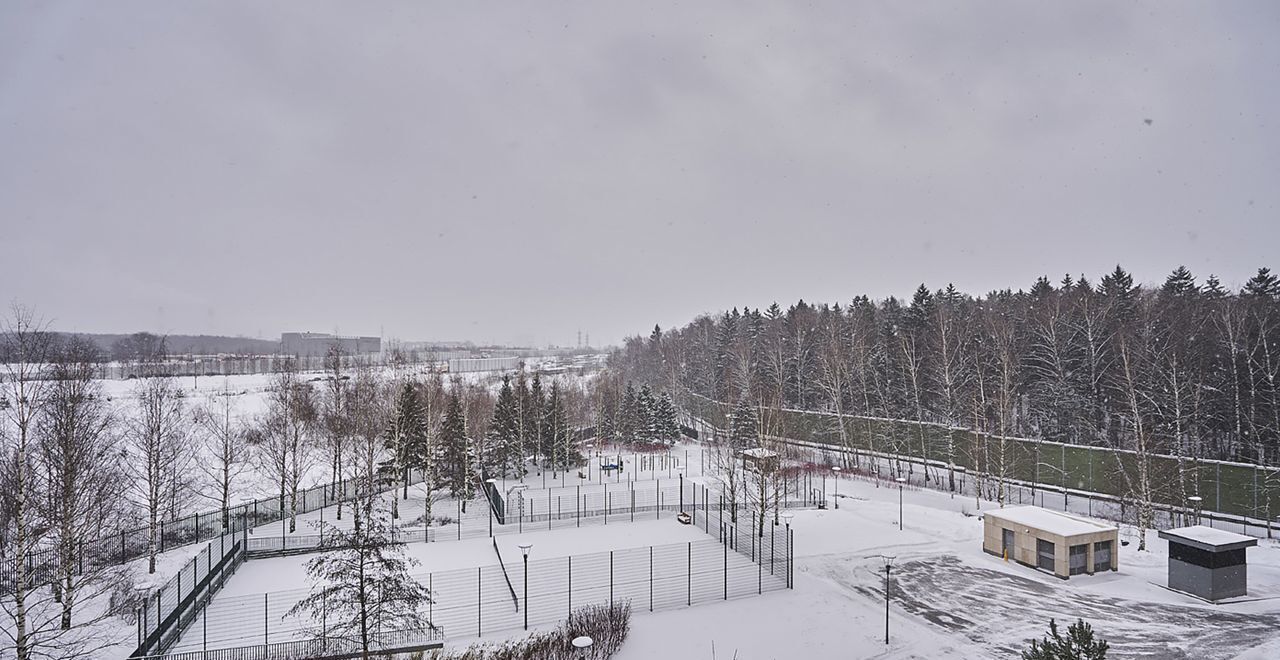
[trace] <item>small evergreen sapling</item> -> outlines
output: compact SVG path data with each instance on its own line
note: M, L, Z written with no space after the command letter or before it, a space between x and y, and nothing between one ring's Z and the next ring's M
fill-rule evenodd
M1090 625L1081 619L1069 626L1065 637L1060 634L1055 620L1051 618L1050 625L1050 634L1041 641L1032 641L1030 650L1022 652L1022 660L1105 660L1109 644L1104 640L1095 638L1094 633Z

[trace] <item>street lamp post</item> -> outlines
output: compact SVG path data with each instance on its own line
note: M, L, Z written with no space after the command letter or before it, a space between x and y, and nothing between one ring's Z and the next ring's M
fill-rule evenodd
M885 644L889 645L889 618L890 596L890 582L891 566L896 556L891 556L881 555L885 569L885 586L886 608L885 631Z
M900 504L900 513L899 517L900 531L902 531L904 527L903 520L903 486L906 481L906 477L899 477L894 480L899 484ZM886 574L888 571L886 567Z
M834 485L834 495L833 499L834 503L834 508L838 510L839 506L838 498L839 496L838 491L839 475L842 468L839 466L833 466L832 470L835 474Z
M524 565L524 627L527 632L529 626L528 619L529 615L528 600L528 561L529 553L532 547L531 543L518 545L522 552Z

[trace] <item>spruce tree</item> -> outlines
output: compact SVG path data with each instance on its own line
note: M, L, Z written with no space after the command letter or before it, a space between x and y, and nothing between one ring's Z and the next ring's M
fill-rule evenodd
M629 444L635 442L639 424L638 405L638 397L633 384L628 383L622 400L621 411L618 421L617 436L620 443Z
M474 499L475 495L475 462L474 449L470 440L467 436L465 418L461 402L456 389L451 389L440 431L439 438L441 445L441 475L452 496L464 500Z
M679 439L680 427L676 410L670 395L665 392L656 398L654 406L655 416L656 438L663 442L674 443Z
M291 608L285 616L306 615L313 622L320 622L314 633L317 638L345 638L358 640L364 657L385 646L378 638L380 633L396 633L421 630L432 626L421 610L433 601L430 591L409 573L418 564L417 560L404 558L404 544L393 541L390 524L381 518L376 498L371 498L353 508L353 529L342 529L326 521L318 524L324 539L324 552L307 562L306 569L312 585L309 595Z
M532 441L529 447L535 454L535 461L539 464L545 463L545 455L542 450L543 428L546 400L539 374L535 371L532 381L529 394L527 414L531 432L528 438Z
M519 433L518 412L515 393L511 386L509 376L503 376L503 382L494 409L492 421L488 430L482 455L484 469L493 477L505 477L519 470Z
M583 459L574 440L574 434L568 423L564 402L557 385L553 383L546 405L543 429L545 436L543 444L546 453L547 465L553 470L565 470L580 465Z
M516 408L516 421L518 429L518 447L514 450L518 457L518 470L521 475L527 472L527 464L531 449L536 443L536 437L533 432L535 426L531 418L532 396L524 371L520 371L517 375L514 391L514 400Z
M656 411L654 395L647 384L641 387L637 401L637 425L636 434L638 442L646 443L653 442L657 437Z
M403 487L403 498L408 498L408 473L410 469L420 467L425 461L427 446L427 426L417 393L412 383L406 382L399 392L394 413L387 428L383 434L387 457L378 467L380 477L387 483L392 484L399 482ZM398 519L398 506L393 498L392 507L392 517Z
M742 450L756 446L759 442L757 435L757 414L754 406L745 398L740 399L730 417L730 434L729 441L732 447L738 450Z
M1060 634L1055 620L1051 618L1049 635L1039 642L1033 640L1029 650L1022 652L1022 660L1105 660L1109 644L1105 640L1095 639L1092 627L1081 619L1069 626L1065 638Z

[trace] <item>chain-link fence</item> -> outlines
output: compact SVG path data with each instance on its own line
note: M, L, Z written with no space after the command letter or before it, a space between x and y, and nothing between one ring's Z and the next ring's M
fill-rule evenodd
M419 574L415 576L433 595L422 613L432 628L447 631L450 638L464 638L559 621L583 605L629 602L635 611L658 611L760 594L789 587L792 551L787 527L766 526L766 534L748 523L733 525L726 509L722 512L717 504L706 509L699 523L712 537L705 540L561 557L509 562L500 565ZM195 618L172 653L255 646L262 649L279 643L321 638L332 617L350 616L348 603L325 607L319 619L307 614L288 614L295 604L309 595L307 588L214 600Z

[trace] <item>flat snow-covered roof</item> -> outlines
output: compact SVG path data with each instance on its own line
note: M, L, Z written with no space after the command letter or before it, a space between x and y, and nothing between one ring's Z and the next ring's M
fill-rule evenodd
M1209 551L1224 551L1253 546L1257 545L1257 539L1244 535L1200 525L1191 526L1162 531L1158 533L1160 538L1181 543Z
M1071 536L1119 529L1114 526L1083 517L1033 506L1020 506L988 511L985 515L994 519L1006 521L1013 524L1035 529L1062 536Z

